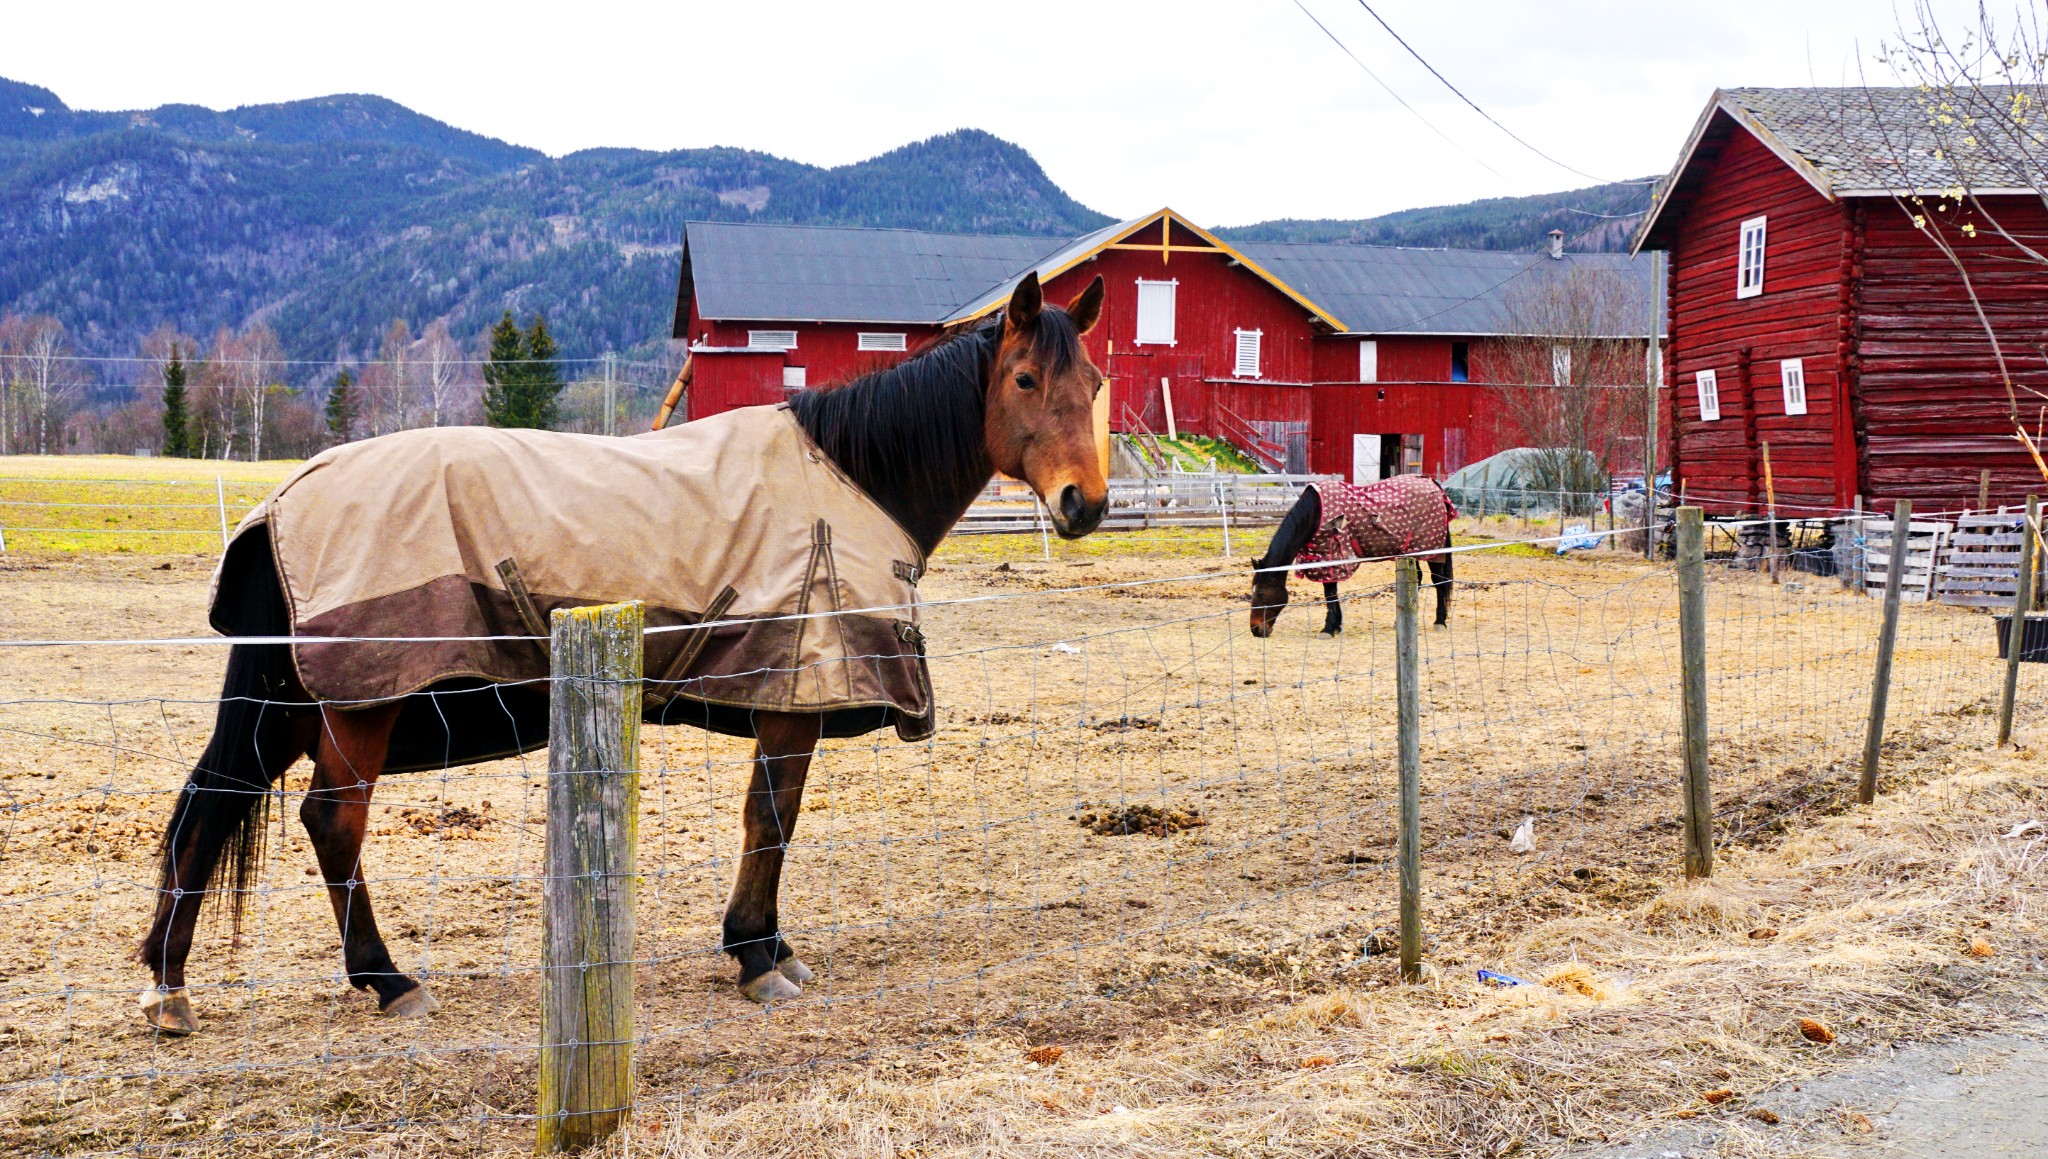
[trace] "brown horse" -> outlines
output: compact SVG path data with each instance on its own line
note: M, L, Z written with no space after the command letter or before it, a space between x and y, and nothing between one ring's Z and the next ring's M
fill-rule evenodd
M1065 309L1044 305L1038 278L1026 275L997 319L936 344L901 363L838 387L795 395L790 409L812 443L929 555L997 471L1026 480L1044 501L1061 536L1074 539L1095 529L1104 514L1107 490L1093 434L1093 400L1103 380L1079 341L1100 316L1104 293L1099 277ZM154 976L142 999L145 1020L166 1034L190 1034L200 1028L186 989L186 965L202 900L223 893L236 917L257 876L271 788L300 757L312 757L312 779L300 810L340 929L347 979L392 1015L424 1015L438 1006L424 986L398 970L376 928L361 855L372 794L382 773L436 766L432 757L397 751L407 702L341 703L311 697L300 682L290 644L246 643L231 646L214 732L171 813L161 847L160 882L154 919L136 955ZM751 712L742 716L757 745L743 816L743 845L723 924L723 948L739 961L741 992L761 1003L792 998L812 975L781 937L775 899L814 747L832 724L818 713ZM501 706L495 724L461 707L477 700L475 687L428 688L423 696L448 724L502 732L459 751L504 756L544 745L545 688L531 687L508 732L505 708L522 689L491 686L480 691ZM231 585L226 565L214 615L234 636L289 636L292 615L268 554ZM378 528L362 528L361 552L378 551ZM718 526L675 531L715 538Z
M1450 547L1450 521L1457 513L1439 485L1421 476L1399 475L1363 486L1335 482L1307 487L1283 520L1264 554L1252 563L1254 568L1250 630L1255 637L1266 638L1289 601L1287 580L1296 563L1380 558ZM1339 563L1323 569L1303 569L1304 578L1322 582L1326 612L1322 634L1335 635L1342 632L1343 619L1337 584L1353 575L1358 563ZM1441 627L1447 623L1453 578L1452 554L1426 556L1437 595L1435 625Z

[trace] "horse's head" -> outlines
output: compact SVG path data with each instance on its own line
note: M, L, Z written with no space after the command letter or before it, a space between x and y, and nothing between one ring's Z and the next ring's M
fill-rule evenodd
M1250 619L1250 630L1253 636L1264 639L1270 635L1279 616L1290 600L1287 581L1289 573L1284 566L1269 566L1264 558L1254 561Z
M1097 528L1107 508L1107 484L1098 455L1094 426L1094 402L1104 378L1090 360L1080 339L1100 317L1105 285L1099 275L1066 309L1045 305L1035 270L1018 284L1008 304L994 350L985 406L985 442L990 459L998 472L1025 480L1044 502L1061 537L1078 538Z

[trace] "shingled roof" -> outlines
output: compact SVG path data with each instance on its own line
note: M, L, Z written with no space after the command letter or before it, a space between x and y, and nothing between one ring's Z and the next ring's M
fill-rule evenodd
M1913 88L1738 88L1717 90L1700 117L1637 235L1637 248L1661 242L1657 225L1668 205L1684 200L1689 191L1688 171L1696 157L1738 127L1753 135L1826 198L1885 197L1907 192L1938 192L1962 186L1977 194L2035 193L2043 188L2043 164L2048 161L2048 141L2027 152L1997 145L1994 133L1979 141L1963 124L1970 117L2017 107L2030 110L2037 121L2048 109L2048 88L2037 86L1988 86L1966 95Z

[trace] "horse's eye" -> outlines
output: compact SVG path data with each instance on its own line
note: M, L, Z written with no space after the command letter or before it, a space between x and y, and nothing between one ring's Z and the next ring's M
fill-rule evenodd
M1028 372L1020 372L1016 377L1016 384L1020 390L1032 390L1037 388L1038 382L1035 376Z

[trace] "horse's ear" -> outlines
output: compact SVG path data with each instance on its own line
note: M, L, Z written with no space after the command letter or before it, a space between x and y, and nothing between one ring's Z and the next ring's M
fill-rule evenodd
M1014 332L1023 333L1031 330L1035 327L1043 305L1043 295L1037 274L1034 270L1027 273L1014 290L1005 313L1008 327Z
M1085 334L1091 331L1099 319L1105 291L1104 278L1098 274L1088 287L1065 308L1081 334Z

